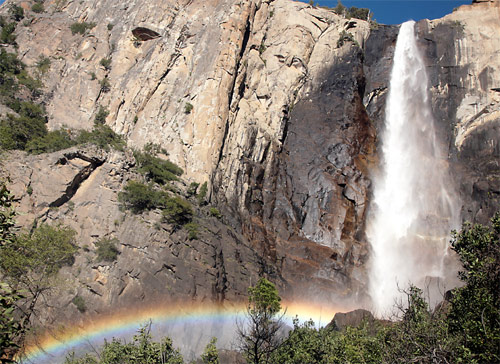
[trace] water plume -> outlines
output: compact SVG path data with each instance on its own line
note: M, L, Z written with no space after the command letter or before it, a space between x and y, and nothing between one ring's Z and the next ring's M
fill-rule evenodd
M367 235L372 248L369 289L375 312L379 315L386 315L390 312L396 300L402 296L401 291L411 283L423 288L431 282L448 285L446 261L449 257L449 236L451 228L456 228L459 220L459 205L448 170L447 158L436 137L432 112L429 99L428 80L424 62L417 45L413 20L401 25L397 40L386 108L385 129L381 137L382 143L381 153L382 161L380 174L374 178L374 195L367 227ZM440 300L434 295L430 300Z

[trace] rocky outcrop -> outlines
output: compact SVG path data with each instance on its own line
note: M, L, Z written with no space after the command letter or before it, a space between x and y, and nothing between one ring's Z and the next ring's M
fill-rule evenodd
M15 196L19 199L18 222L26 225L34 221L66 224L76 231L80 250L72 267L62 268L59 287L50 293L57 303L44 308L43 319L71 320L78 311L72 300L77 295L83 298L87 308L86 315L93 315L123 308L160 301L208 301L222 304L226 302L239 302L245 297L248 282L256 280L261 270L260 258L251 250L242 236L215 217L210 217L207 211L201 210L197 219L200 226L197 239L190 240L186 231L177 229L163 220L159 210L141 215L135 215L120 208L118 193L127 179L138 178L133 171L134 159L129 155L118 152L103 152L92 147L72 149L41 156L28 156L23 153L13 153L4 161L3 172L14 181L10 187ZM98 261L96 253L96 242L102 239L116 239L119 253L117 260L112 262ZM186 188L179 182L178 189Z

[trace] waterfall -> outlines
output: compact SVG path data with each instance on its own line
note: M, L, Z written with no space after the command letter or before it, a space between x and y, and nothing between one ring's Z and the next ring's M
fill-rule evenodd
M415 22L411 21L402 24L397 40L386 108L385 129L382 134L381 165L380 174L374 178L374 194L367 226L367 236L372 248L369 289L375 312L379 315L390 314L395 302L402 297L401 290L407 288L410 283L428 290L449 288L447 281L450 261L449 241L450 230L457 227L459 207L449 175L446 154L441 149L435 134L433 117L428 94L428 81L424 61L418 49L414 28ZM430 299L439 300L439 296Z

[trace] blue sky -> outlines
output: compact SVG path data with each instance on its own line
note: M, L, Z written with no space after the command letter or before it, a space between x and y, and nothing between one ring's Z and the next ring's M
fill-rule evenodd
M454 8L464 4L471 4L473 0L342 0L342 4L348 7L354 6L362 8L369 8L373 12L373 16L379 23L388 24L399 24L412 19L417 21L425 18L430 19L434 19L439 18L447 14L451 13ZM337 4L337 0L315 0L316 3L322 6L335 7ZM309 2L309 0L300 0L304 2Z
M374 15L373 18L380 23L387 24L399 24L411 19L418 21L425 18L430 19L434 19L439 18L451 12L454 8L464 4L471 4L473 0L342 0L343 4L348 7L354 6L358 7L371 9ZM315 0L315 2L322 6L335 7L337 4L337 0ZM309 0L300 0L304 2L309 2ZM1 5L5 0L0 0Z

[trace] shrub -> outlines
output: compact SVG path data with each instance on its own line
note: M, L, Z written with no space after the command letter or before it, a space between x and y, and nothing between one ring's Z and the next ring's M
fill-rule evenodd
M155 208L164 206L165 202L168 197L165 192L156 190L151 184L145 184L137 181L129 180L124 188L124 191L119 193L119 201L128 209L135 213L140 213L146 210L150 210Z
M86 311L86 307L84 299L80 296L78 295L74 297L71 302L75 305L80 312L83 313Z
M148 179L160 184L164 184L170 181L178 180L177 176L183 175L183 170L175 164L170 161L157 157L147 152L141 152L135 151L134 155L137 165L139 166L138 171L146 176Z
M353 42L355 41L353 36L352 33L346 32L344 29L340 34L339 38L337 42L337 47L342 47L345 43L346 42Z
M126 144L123 138L119 135L114 132L109 126L105 125L95 125L92 131L90 132L84 130L80 132L80 133L76 140L77 144L86 144L88 143L93 144L107 151L111 148L116 150L123 151Z
M46 136L48 132L46 127L45 112L41 106L27 101L20 102L16 100L8 105L20 115L18 117L8 114L6 119L0 120L0 147L7 150L16 149L24 150L28 142L33 139Z
M341 16L344 16L347 10L347 8L342 4L340 0L338 0L337 6L332 10L337 14Z
M25 149L28 153L34 154L38 154L54 152L60 150L69 148L77 143L71 139L68 131L64 130L56 130L48 132L45 136L34 138L27 142Z
M94 122L95 125L101 125L105 124L106 119L109 114L109 110L106 108L102 106L100 106L98 111L95 117Z
M369 19L370 10L367 8L358 8L354 6L353 6L351 7L350 7L347 13L347 17L350 18L355 18L368 21Z
M89 30L95 27L97 23L78 22L71 24L70 28L73 35L78 33L79 34L83 35Z
M0 42L3 44L10 44L15 45L16 43L16 35L12 33L14 33L16 27L16 23L12 22L13 23L9 23L2 26L2 29L0 33ZM2 51L4 51L3 48Z
M106 93L110 91L111 87L111 84L108 78L109 77L104 77L99 83L101 92L102 92Z
M202 205L206 203L205 198L208 191L208 186L207 182L204 182L201 187L198 195L197 198L199 204Z
M119 242L117 238L108 239L110 238L103 238L96 242L95 244L97 248L96 252L97 256L97 261L113 262L118 258L119 252L116 246Z
M104 340L104 345L96 355L92 354L87 354L80 358L76 358L74 353L66 357L64 364L109 364L113 363L142 364L184 364L182 356L179 351L173 347L172 341L169 337L165 337L159 342L154 342L150 333L150 326L144 326L139 329L138 334L134 335L132 342L124 343L114 337L111 342Z
M169 198L166 202L162 213L166 221L173 224L178 225L183 225L191 221L193 213L192 207L188 202L177 196Z
M11 4L9 10L9 12L12 18L17 22L23 19L24 17L24 9L20 6L15 4Z
M41 81L37 79L32 78L27 72L25 69L21 70L17 76L18 82L22 85L26 86L31 92L33 97L38 97L40 94L40 90L39 90L43 85Z
M199 183L195 182L191 182L187 190L187 195L188 197L195 196L197 192L198 186L199 188Z
M39 73L45 74L50 68L51 62L50 58L40 55L38 60L35 66L41 72Z
M36 2L38 3L33 4L31 8L32 11L36 13L41 13L45 11L44 7L42 3Z
M188 222L190 223L186 223L184 226L188 232L188 236L189 240L193 240L198 238L199 225L197 223L193 222Z
M218 209L214 207L211 207L209 210L210 215L215 217L219 219L222 217L222 216Z
M193 109L193 105L191 103L187 102L185 105L185 111L184 109L185 114L190 114Z
M112 59L109 57L105 58L102 58L100 61L100 65L104 67L105 70L109 71L111 69L111 65Z
M113 28L114 26L114 25L110 23L108 23L107 28L110 32Z
M216 347L217 342L217 338L213 337L210 341L205 348L203 353L201 357L203 364L220 364L218 351Z
M63 225L54 227L46 224L42 224L31 232L19 235L15 241L11 244L0 246L0 252L2 257L0 264L4 274L21 282L26 281L26 285L31 286L34 275L43 277L52 276L56 274L62 266L74 264L74 255L77 251L77 247L74 244L74 239L76 232L72 229Z

